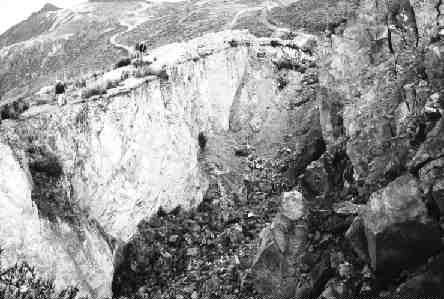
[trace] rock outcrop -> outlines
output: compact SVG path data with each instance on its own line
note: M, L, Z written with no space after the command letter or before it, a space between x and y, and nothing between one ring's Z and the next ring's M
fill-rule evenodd
M368 249L372 266L375 271L388 276L412 265L419 264L438 251L441 245L439 225L430 218L419 187L419 182L409 174L398 178L383 189L372 194L362 217L368 244Z
M201 249L209 250L214 244L198 246L206 234L221 234L208 239L238 244L239 237L251 238L264 227L253 262L237 261L229 270L239 287L252 282L257 293L278 298L342 298L406 296L410 292L423 296L443 296L442 250L444 203L443 65L442 4L440 0L357 1L347 19L328 25L328 33L321 36L293 33L284 40L277 38L257 38L245 32L227 31L206 35L188 42L171 44L154 50L128 65L100 75L93 75L66 94L67 105L59 107L48 101L48 93L43 90L31 98L31 107L8 106L1 111L12 116L0 126L0 170L10 175L0 177L0 238L6 264L28 259L42 273L55 277L58 287L77 282L83 292L94 296L111 295L111 285L117 295L148 294L163 287L142 285L147 278L153 285L157 281L152 272L158 265L166 269L164 283L173 281L182 288L186 281L177 282L175 275L186 275L186 263L178 262L180 270L168 264L172 259L168 250L179 253L192 269L202 269ZM199 205L206 193L216 204L205 202L203 211L174 215L179 205L186 211ZM223 206L242 207L234 219L225 216ZM237 267L250 267L251 277L237 277ZM186 221L188 239L178 235L180 220ZM276 190L283 192L280 208L273 207ZM280 173L268 173L267 167L278 155L280 160L272 166ZM210 227L211 218L217 214L214 207L221 210L216 227ZM255 212L264 210L268 213L257 226ZM242 250L254 251L250 244L242 244ZM173 224L173 228L159 227L159 223ZM152 248L157 243L166 248ZM194 284L190 294L200 285ZM137 279L127 282L134 274Z
M304 247L307 231L303 219L306 207L302 195L297 190L283 194L282 201L279 214L275 218L270 226L266 227L260 234L260 243L258 252L253 261L252 268L256 288L261 294L265 294L274 298L290 298L295 292L296 284L297 286L295 263L297 263L297 259L301 254Z
M95 295L109 295L113 266L113 252L128 241L136 231L139 222L153 214L161 206L168 211L179 205L185 208L196 206L202 199L210 178L222 174L241 179L240 159L235 157L235 145L248 143L256 147L260 156L272 155L284 142L302 150L301 155L305 155L305 140L314 141L320 133L320 126L310 122L310 130L295 130L299 124L290 122L290 117L317 119L317 110L314 101L307 100L290 109L291 102L300 98L304 76L296 70L312 63L312 57L291 41L259 39L241 32L223 32L205 36L185 44L172 44L152 52L146 62L150 68L161 67L166 76L123 79L119 86L108 91L108 95L96 96L86 100L79 99L77 90L66 94L68 104L60 109L52 105L33 106L17 121L3 121L1 132L4 152L9 152L17 173L26 187L17 200L29 208L32 218L17 209L14 218L18 221L34 221L35 225L25 225L36 230L28 240L26 231L16 229L1 236L8 260L29 259L43 272L56 276L59 286L79 281L82 290ZM284 75L292 81L287 87L279 87L279 78ZM207 140L205 148L199 147L198 135L204 133ZM3 177L3 185L14 184L8 177ZM54 239L46 244L34 239ZM69 263L60 262L60 256L70 259ZM42 232L36 229L43 224L47 225ZM278 67L281 61L286 61L286 67ZM8 205L10 196L1 199ZM1 220L7 222L9 217L5 217Z

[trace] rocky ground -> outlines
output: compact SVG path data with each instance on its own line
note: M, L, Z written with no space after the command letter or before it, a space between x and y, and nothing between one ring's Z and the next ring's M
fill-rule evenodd
M444 176L444 111L443 24L444 8L442 0L368 1L355 1L344 14L336 15L334 22L306 25L294 23L320 35L317 48L311 51L317 57L310 70L297 68L310 82L289 106L301 107L306 102L316 107L295 128L302 127L298 147L280 149L272 159L259 159L252 147L237 148L236 154L249 169L240 190L231 190L215 178L201 204L192 210L184 210L180 207L168 212L160 209L156 215L139 223L136 234L117 251L114 263L113 295L134 298L329 298L440 298L444 296ZM288 78L279 77L279 90L294 88ZM323 9L318 18L328 15L331 1L323 1ZM290 5L300 12L299 4L314 10L313 1ZM273 11L277 20L289 11ZM16 283L14 294L21 290ZM205 150L199 158L205 159Z

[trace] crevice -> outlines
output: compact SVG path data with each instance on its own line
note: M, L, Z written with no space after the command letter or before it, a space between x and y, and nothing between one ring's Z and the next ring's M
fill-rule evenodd
M68 194L70 190L67 190L66 186L71 187L64 174L63 167L57 156L56 156L46 149L42 147L30 147L27 151L29 169L33 180L33 186L31 198L36 205L40 216L47 219L55 224L59 220L65 221L75 227L79 227L79 221L76 210L70 201L71 194Z
M427 159L411 168L410 169L410 173L416 177L418 178L419 176L419 170L429 163L433 161L438 160L442 158L444 158L444 155L439 155L441 156L434 157L430 157Z

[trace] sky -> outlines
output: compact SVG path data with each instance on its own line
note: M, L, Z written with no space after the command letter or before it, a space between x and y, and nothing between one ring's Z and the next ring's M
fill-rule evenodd
M59 7L65 8L73 6L79 3L85 2L87 0L0 0L0 34L2 33L14 25L25 19L34 12L38 11L43 7L45 3L51 3Z

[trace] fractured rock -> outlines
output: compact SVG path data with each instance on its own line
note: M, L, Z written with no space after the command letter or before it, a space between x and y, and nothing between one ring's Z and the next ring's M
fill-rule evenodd
M434 201L439 210L440 215L444 215L444 158L439 158L441 159L431 161L419 170L419 177L422 183L424 188Z
M419 263L437 251L440 247L440 234L438 225L432 221L428 215L426 206L421 197L419 182L411 174L400 177L382 189L372 194L364 212L362 216L367 238L368 248L372 266L375 271L383 276L389 276L411 265Z
M294 263L296 258L301 254L302 246L306 237L306 226L301 222L305 211L305 207L302 196L299 192L293 191L283 194L283 202L279 213L275 218L270 226L264 228L260 235L260 243L259 250L254 259L252 266L253 280L256 288L261 294L271 296L274 298L282 298L291 295L295 292L295 272Z
M398 287L396 294L394 294L393 298L442 298L444 295L444 255L441 254L436 257L432 258L428 264L426 265L426 269L423 269Z
M356 217L345 234L345 236L349 242L351 246L359 258L364 261L368 261L369 259L368 249L367 242L364 225L361 217Z
M415 170L423 165L428 162L439 158L444 157L444 120L442 117L440 120L431 131L427 134L426 139L420 147L415 155L409 165L411 169Z

